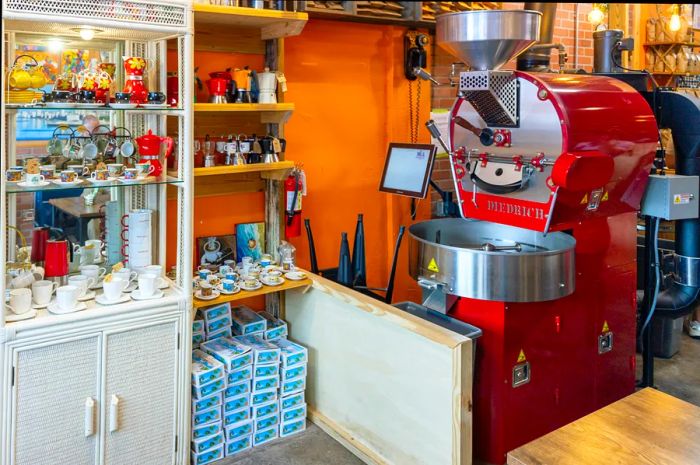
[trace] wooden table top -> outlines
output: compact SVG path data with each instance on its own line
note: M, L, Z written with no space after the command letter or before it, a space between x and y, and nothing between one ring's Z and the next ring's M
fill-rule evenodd
M74 197L57 198L48 200L51 205L63 211L68 214L77 218L98 218L104 216L104 214L100 212L100 208L105 202L109 200L109 196L103 196L95 198L94 204L90 206L85 206L85 198L78 196Z
M512 451L508 455L508 465L543 465L547 464L568 465L610 464L621 465L700 464L700 408L681 400L648 387Z

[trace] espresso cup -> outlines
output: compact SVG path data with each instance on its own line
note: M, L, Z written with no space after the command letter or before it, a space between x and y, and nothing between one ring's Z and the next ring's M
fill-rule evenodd
M105 296L107 300L112 301L116 301L122 297L122 293L128 285L128 282L118 277L112 275L112 279L109 281L103 281L103 291Z
M126 168L124 171L124 179L127 180L134 180L138 179L139 173L141 171L137 168Z
M212 285L206 282L200 282L200 284L199 284L201 296L206 297L211 296L213 293L213 289Z
M84 175L88 175L89 173L89 169L87 166L79 165L71 165L66 168L71 171L75 172L78 177Z
M96 282L105 275L106 271L105 269L93 264L87 264L89 265L84 265L79 268L81 274L85 276L95 278Z
M33 300L37 305L47 305L50 301L53 293L58 286L55 282L47 280L42 280L32 283L31 288Z
M258 282L258 280L254 278L246 278L244 282L245 286L251 288L257 286Z
M31 174L27 173L25 176L25 182L30 185L34 185L39 184L45 181L45 177L43 175L39 174Z
M85 246L86 248L90 247L94 247L95 253L94 261L98 261L100 259L105 246L102 240L98 239L91 239L85 241Z
M98 169L100 170L93 171L91 174L91 179L98 181L108 181L110 176L109 175L109 171L106 169Z
M221 276L225 276L229 273L233 271L231 267L227 265L221 265L219 268L219 274L223 275Z
M113 277L126 281L125 289L133 281L138 277L137 273L127 268L122 268L121 270L112 272Z
M110 177L116 178L120 176L121 176L122 173L124 168L124 165L120 163L115 163L111 164L107 165L108 172Z
M40 174L44 176L46 180L47 179L54 178L55 176L56 169L55 165L41 165L40 168Z
M51 93L52 99L53 101L63 103L71 101L73 96L71 92L69 91L54 91Z
M261 256L260 263L263 267L268 266L271 264L272 260L272 256L269 254L264 254Z
M147 96L148 102L148 103L153 104L161 104L165 103L166 97L164 93L160 92L149 92Z
M78 98L81 102L86 103L93 103L95 100L96 95L95 91L89 90L82 90L78 92Z
M115 95L115 101L116 103L125 104L130 103L131 95L129 92L116 92Z
M64 170L60 172L60 178L61 182L66 183L72 183L76 182L78 178L78 174L74 171L71 169L67 170Z
M6 171L6 181L9 182L18 182L22 180L23 170L19 169L12 168Z
M67 285L58 287L56 291L56 301L60 309L66 311L74 310L77 306L77 301L80 294L80 290L78 287L71 285Z
M144 163L136 163L135 166L139 171L138 176L139 178L143 178L148 176L148 175L153 173L155 171L155 167L150 163L146 162Z
M204 268L200 268L202 269L199 269L198 274L199 279L204 280L206 281L208 278L208 276L212 274L212 271L208 269Z
M220 279L216 274L212 273L208 275L206 279L206 282L213 286L217 286L220 282Z
M68 284L74 286L79 289L79 293L78 297L82 297L85 296L89 288L94 286L96 283L96 279L82 275L75 275L68 278Z
M222 289L227 292L234 292L234 291L236 287L236 283L234 280L228 279L223 279L221 282Z
M155 293L157 284L159 277L158 275L151 273L144 273L138 276L138 286L141 297L150 297Z
M22 288L20 289L14 289L10 291L9 305L6 304L9 309L14 313L18 315L28 312L31 308L32 296L32 291L27 288Z

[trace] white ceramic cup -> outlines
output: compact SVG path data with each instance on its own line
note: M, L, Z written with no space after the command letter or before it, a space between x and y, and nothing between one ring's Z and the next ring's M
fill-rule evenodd
M128 286L128 282L123 279L114 276L114 273L112 276L112 280L108 282L106 280L103 284L103 289L105 297L110 301L115 301L121 298L123 290Z
M9 305L6 304L9 309L14 313L18 315L28 312L31 308L32 298L32 293L30 289L26 288L21 288L19 289L14 289L10 291L10 296Z
M38 174L31 174L27 173L25 176L25 182L30 185L40 184L40 183L45 181L45 177L43 175L36 173Z
M89 288L95 286L96 282L96 278L90 277L83 275L75 275L68 278L68 284L75 286L80 289L79 297L83 297L87 293Z
M158 282L159 276L155 274L149 273L144 273L139 275L138 280L138 286L141 297L150 297L155 293Z
M90 240L86 240L85 243L86 246L90 246L94 247L94 261L97 262L99 261L102 255L102 253L104 249L104 242L98 239L92 239Z
M140 274L146 273L147 274L155 274L158 278L156 284L156 286L160 287L165 285L166 281L164 277L164 269L162 265L148 265L139 270Z
M80 260L81 264L85 265L89 265L94 264L96 260L97 252L94 246L90 245L90 246L77 247L77 250L73 253L79 252L81 256Z
M80 290L78 287L71 285L67 285L58 287L56 291L56 301L61 310L68 311L75 309L77 306L77 300L79 296Z
M32 283L32 290L33 300L36 304L41 305L47 305L50 301L53 293L59 285L54 282L47 280L41 280Z
M93 264L84 265L79 268L82 275L93 278L95 278L96 282L106 274L106 270L105 269Z
M126 281L125 289L133 281L139 276L135 271L131 271L130 269L126 268L122 268L121 270L112 272L113 276Z

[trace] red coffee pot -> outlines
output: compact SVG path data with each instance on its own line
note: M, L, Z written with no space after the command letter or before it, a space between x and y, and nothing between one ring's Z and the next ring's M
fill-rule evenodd
M50 235L50 229L47 227L39 227L32 230L31 249L31 261L36 264L41 266L45 260L46 243L49 239Z
M49 279L62 284L69 271L69 253L72 260L73 245L67 240L47 240L46 243L44 262L45 260L45 279Z
M172 138L154 135L150 129L148 133L135 139L138 146L138 150L141 157L140 163L150 163L154 168L152 175L157 177L160 176L163 170L160 160L161 144L165 142L166 146L165 158L166 160L173 150L174 142Z

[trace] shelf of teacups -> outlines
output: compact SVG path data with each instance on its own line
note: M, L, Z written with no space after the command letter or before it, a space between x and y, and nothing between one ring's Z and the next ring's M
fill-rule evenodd
M260 114L260 119L261 123L281 124L287 122L295 108L293 103L262 104L254 103L247 104L245 103L232 103L228 104L212 103L194 103L194 112L199 113L226 112L255 113Z
M195 298L193 300L194 309L212 306L223 303L236 301L274 293L286 291L287 290L311 286L314 282L309 278L307 278L302 280L294 281L288 279L283 283L277 286L271 286L263 285L263 287L254 291L248 291L242 290L235 294L231 295L220 294L217 298L210 300L202 300Z
M6 111L50 111L57 112L61 111L80 112L117 112L131 114L155 114L169 116L180 116L184 115L184 109L169 107L151 108L142 107L134 108L116 108L109 106L79 106L81 105L63 107L49 106L41 104L14 104L6 103L5 106Z
M53 192L65 190L104 188L123 188L147 186L159 185L182 184L183 180L173 176L166 176L154 177L150 176L144 179L132 182L123 182L118 180L114 180L107 182L101 182L98 184L93 183L89 180L85 180L78 184L63 185L51 182L47 185L36 184L38 185L24 187L17 184L8 182L5 191L7 195L12 194L16 194L40 192Z
M266 9L213 5L206 3L195 2L193 6L195 25L195 30L198 28L205 29L207 25L217 25L236 26L240 28L252 28L260 30L260 40L267 40L299 35L302 31L308 19L308 14L301 12L294 12Z

